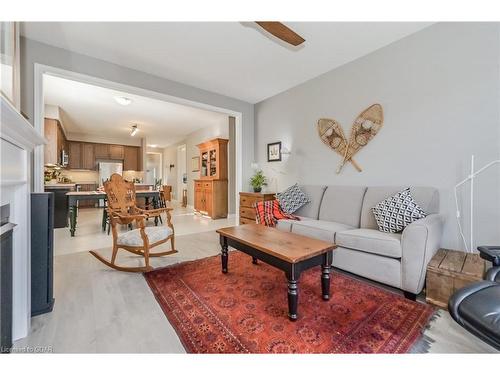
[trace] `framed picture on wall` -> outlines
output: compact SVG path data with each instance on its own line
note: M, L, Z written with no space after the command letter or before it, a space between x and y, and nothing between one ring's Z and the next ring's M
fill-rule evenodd
M273 142L275 143L271 143L267 144L267 158L268 162L276 161L280 161L282 160L281 153L281 142Z
M198 156L194 157L192 157L192 172L198 172L200 169L200 157Z

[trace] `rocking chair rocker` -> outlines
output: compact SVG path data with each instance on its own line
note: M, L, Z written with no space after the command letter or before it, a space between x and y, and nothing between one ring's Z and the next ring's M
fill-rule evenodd
M108 182L104 182L104 188L107 196L108 206L106 209L109 217L113 239L113 250L110 262L94 251L90 251L91 254L106 265L116 270L130 272L147 272L153 269L149 263L149 258L177 253L174 246L174 228L171 222L171 214L172 208L165 207L151 210L145 210L136 206L136 198L135 187L133 183L126 182L120 174L113 174ZM115 264L118 249L123 249L134 254L143 256L145 265L137 267L126 267ZM166 226L145 227L145 219L158 216L161 212L166 212ZM154 253L149 250L168 241L171 240L171 250ZM117 225L128 225L135 221L137 225L137 229L118 234Z

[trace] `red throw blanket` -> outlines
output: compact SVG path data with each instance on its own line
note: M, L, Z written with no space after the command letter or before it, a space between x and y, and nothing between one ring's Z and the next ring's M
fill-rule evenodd
M256 210L256 223L271 227L275 227L278 220L283 219L300 220L300 218L294 215L283 212L279 204L278 200L274 200L270 201L266 201L256 202L254 206Z

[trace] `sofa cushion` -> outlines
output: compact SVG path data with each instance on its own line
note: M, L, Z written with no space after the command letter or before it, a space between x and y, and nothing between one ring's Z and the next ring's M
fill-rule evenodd
M276 194L276 197L279 202L281 209L286 213L292 214L296 211L301 207L309 202L309 198L302 192L298 185L299 184L294 184L283 191Z
M336 232L343 231L350 229L353 229L353 227L345 224L335 222L318 220L308 220L294 223L291 230L294 233L310 237L329 242L335 242L335 238Z
M117 244L119 245L137 247L141 247L144 245L142 237L139 228L119 234L117 240ZM153 227L146 227L145 232L148 238L150 245L162 240L164 240L168 237L173 233L172 229L170 227L162 226L157 226Z
M282 219L278 220L276 224L276 228L283 231L290 232L292 228L293 224L306 221L313 220L315 220L308 217L297 216L300 218L300 221L296 220L286 219Z
M426 214L415 201L410 192L410 187L403 190L390 197L385 199L372 208L379 230L383 232L396 233L403 231L406 226L417 220L424 218Z
M360 228L345 231L337 232L335 241L337 245L343 247L371 253L394 258L402 258L401 237L401 233L387 233L381 232L375 229L370 229Z
M363 199L367 187L359 186L328 186L324 194L319 213L319 220L331 221L348 225L359 229L360 221L360 215Z
M378 226L373 213L371 209L381 201L391 196L405 188L404 186L379 186L377 187L368 187L364 196L361 213L361 218L360 227L363 228L377 229ZM428 187L411 187L410 190L411 194L420 207L428 214L439 213L439 193L436 188Z
M300 190L308 197L310 201L298 209L294 214L305 217L309 217L314 219L318 219L320 206L324 193L326 189L326 186L314 185L299 185Z

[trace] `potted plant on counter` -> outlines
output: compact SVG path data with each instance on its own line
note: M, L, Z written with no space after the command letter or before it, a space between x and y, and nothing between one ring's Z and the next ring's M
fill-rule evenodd
M266 178L263 174L262 170L258 170L250 180L250 183L253 188L254 192L259 193L262 191L262 186L267 186L267 183Z

